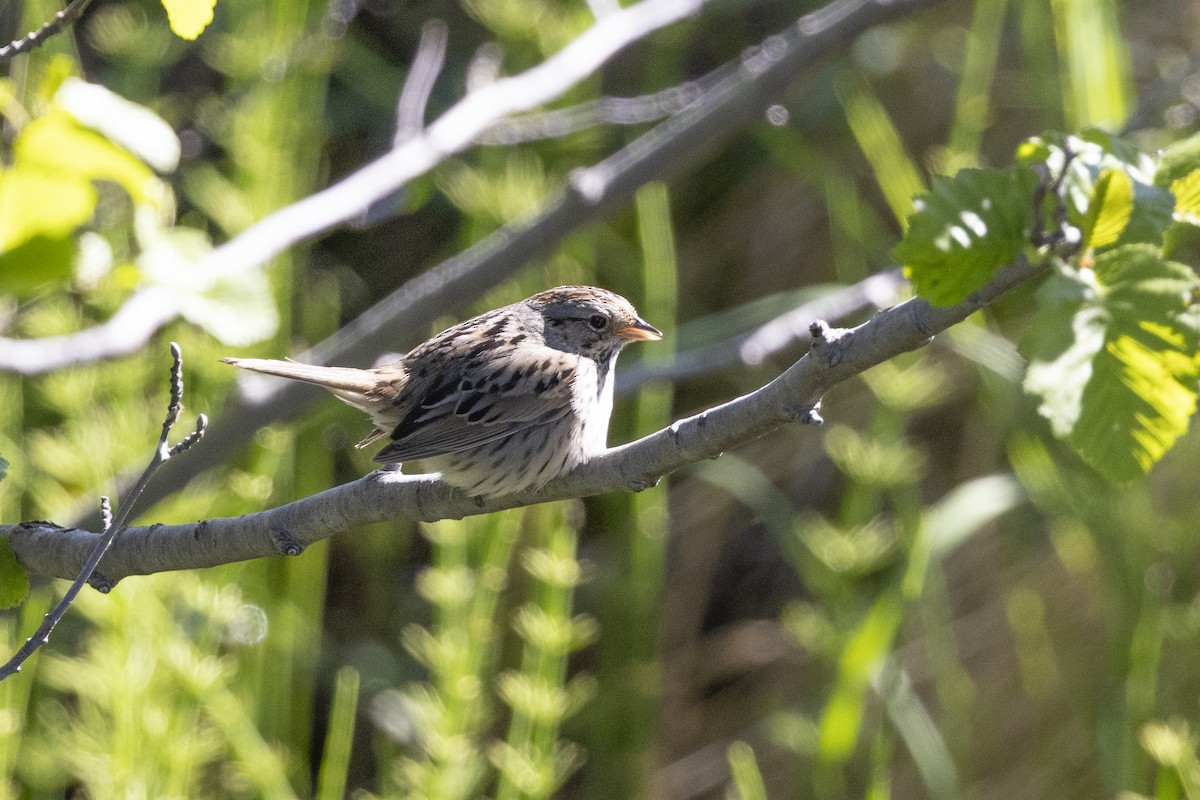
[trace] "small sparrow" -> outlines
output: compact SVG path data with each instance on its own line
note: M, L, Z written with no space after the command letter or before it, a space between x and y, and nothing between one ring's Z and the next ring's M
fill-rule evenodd
M386 436L391 440L373 459L387 465L419 459L447 482L475 496L494 497L539 487L606 449L607 428L613 405L613 369L618 354L628 342L660 340L661 332L641 319L629 301L607 290L585 286L561 286L454 325L421 344L393 364L371 369L317 366L277 360L226 358L225 362L241 368L318 385L370 416L376 428L356 446L361 448Z

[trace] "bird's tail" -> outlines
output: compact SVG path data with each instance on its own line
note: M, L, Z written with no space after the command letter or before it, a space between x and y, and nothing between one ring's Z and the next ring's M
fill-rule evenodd
M344 399L346 395L365 395L379 382L379 376L371 370L343 367L331 367L305 364L296 362L279 360L247 358L223 358L223 362L241 368L270 375L292 379L320 386L333 392Z

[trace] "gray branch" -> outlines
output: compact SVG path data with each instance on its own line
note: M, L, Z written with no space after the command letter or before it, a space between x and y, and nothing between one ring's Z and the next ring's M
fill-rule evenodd
M923 347L934 335L961 321L1044 268L1022 258L1000 271L994 280L955 306L935 307L918 298L892 307L852 330L840 330L813 323L814 340L809 352L772 382L751 393L688 418L634 442L614 448L540 490L489 500L468 497L432 476L405 476L393 471L377 471L355 481L265 512L182 525L161 525L127 529L106 557L105 576L111 581L130 575L213 566L272 555L297 555L315 541L368 524L400 519L429 520L456 518L549 501L621 491L639 491L655 485L662 476L745 443L783 425L796 421L817 422L820 398L836 384L903 353ZM34 575L73 577L94 546L97 534L35 522L0 527L0 537L8 538L20 562Z

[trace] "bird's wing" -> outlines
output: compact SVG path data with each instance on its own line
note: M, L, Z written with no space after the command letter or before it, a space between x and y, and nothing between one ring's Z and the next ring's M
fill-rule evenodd
M426 391L410 394L411 409L391 434L392 442L374 457L377 462L390 463L427 458L474 448L529 428L558 420L572 413L572 386L576 357L548 347L538 346L517 349L502 359L468 361L461 370L447 364L437 371L450 377L429 383Z

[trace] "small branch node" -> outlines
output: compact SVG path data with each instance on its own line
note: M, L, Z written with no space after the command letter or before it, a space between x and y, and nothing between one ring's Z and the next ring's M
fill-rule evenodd
M295 539L293 535L285 529L279 528L271 528L270 534L273 545L278 553L284 556L298 556L304 552L305 546Z
M802 424L820 425L824 425L824 420L820 414L821 406L821 401L819 400L814 403L795 406L789 406L786 410L789 415L796 421Z
M90 586L97 591L103 594L109 594L115 585L115 582L111 581L98 571L94 571L87 581ZM48 642L48 634L46 639Z
M609 184L609 179L605 170L597 166L573 169L568 175L568 183L584 203L588 205L595 205L602 200Z
M192 535L195 540L200 540L204 534L209 524L208 520L200 520L194 528Z
M641 492L657 486L661 480L661 476L640 476L626 479L625 484L629 491L636 492Z

